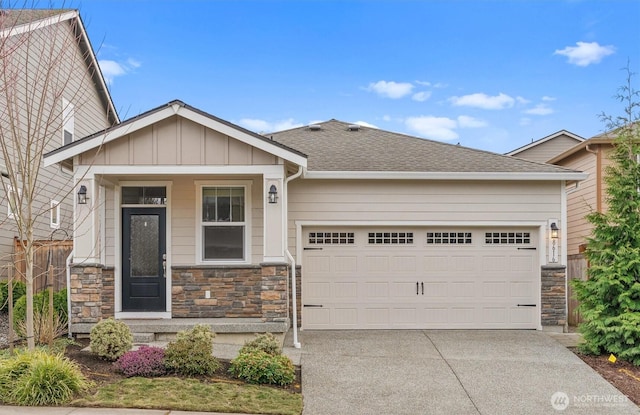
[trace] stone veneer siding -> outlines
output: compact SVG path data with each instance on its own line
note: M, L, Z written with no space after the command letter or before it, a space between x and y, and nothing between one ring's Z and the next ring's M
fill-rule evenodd
M541 267L541 299L542 303L541 316L541 322L542 326L560 326L564 327L567 323L566 306L567 308L566 297L566 267L562 265L547 265Z
M287 264L261 264L256 266L172 266L172 317L179 318L260 318L266 321L277 321L287 317ZM210 291L210 298L205 298L205 291Z
M99 264L72 264L71 269L69 293L71 300L71 313L70 320L72 325L75 323L95 323L99 321L103 318L103 266ZM113 271L111 270L111 274L113 277Z

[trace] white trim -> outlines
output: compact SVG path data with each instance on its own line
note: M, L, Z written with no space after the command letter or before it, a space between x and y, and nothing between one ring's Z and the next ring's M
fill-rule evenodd
M252 181L248 180L194 180L194 185L196 193L196 197L195 240L195 265L243 265L252 263L252 252L251 248L252 244L252 205L251 200L253 196L252 189ZM202 230L203 226L202 217L202 191L203 187L244 187L245 199L244 213L245 219L242 223L245 228L244 233L244 259L240 260L222 260L220 261L203 259L203 241ZM235 222L215 222L220 225L231 224Z
M171 207L172 197L172 181L155 181L143 180L141 181L120 181L114 188L114 222L115 230L114 241L115 245L114 254L114 308L116 318L151 318L158 315L158 318L171 318L172 302L172 276L171 272L172 260L172 223L171 219L172 211ZM166 253L165 304L165 312L122 312L122 207L145 208L151 207L165 209L165 235L166 241L165 245ZM148 186L165 187L167 200L165 205L121 205L121 188L129 186Z
M538 172L397 172L375 171L306 171L303 177L306 179L380 179L403 180L487 180L530 181L583 180L587 178L588 174L580 172L572 172L572 171L552 173Z
M79 17L78 12L76 11L70 11L63 13L46 18L11 27L4 30L0 31L0 38L13 36L32 31L56 24L68 20ZM15 11L19 13L19 10Z
M154 111L134 121L122 125L111 130L104 134L99 135L69 148L44 157L44 165L48 166L60 162L76 155L82 153L136 131L177 115L214 130L254 147L262 150L298 165L307 166L307 158L297 154L265 140L256 137L180 105L174 104Z
M53 229L59 229L61 225L60 223L61 215L60 211L61 209L60 203L56 200L51 200L50 203L50 228ZM55 214L55 221L54 218L54 212Z
M212 175L216 174L223 175L273 175L282 174L283 165L224 165L220 166L208 165L105 165L78 165L76 168L76 175L81 176L86 174L121 175L169 175Z
M72 142L75 141L75 114L74 105L64 97L62 99L62 124L63 124L61 141L63 146ZM67 144L65 134L68 131L71 135L71 141Z
M123 319L172 319L171 311L163 312L128 312L116 311L114 316L116 320Z

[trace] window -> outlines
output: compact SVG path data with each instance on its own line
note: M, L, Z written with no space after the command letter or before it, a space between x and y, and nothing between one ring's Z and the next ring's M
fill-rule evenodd
M368 243L376 245L388 245L409 244L413 244L413 232L368 232Z
M52 200L50 203L50 226L52 229L56 229L60 228L60 205L58 201Z
M467 244L472 244L472 232L427 232L427 244L454 244L458 245Z
M121 188L121 201L122 205L167 205L166 187L162 186L126 186Z
M309 245L330 245L350 245L355 243L355 238L353 232L309 232Z
M485 232L485 243L493 245L501 245L524 244L530 244L531 242L530 232Z
M199 188L200 195L199 212L200 220L199 229L201 246L200 251L202 262L213 261L220 261L243 262L248 260L248 241L247 200L246 201L247 186L240 186L232 185L226 186L218 185L214 186L204 185Z
M69 144L74 141L74 106L67 100L63 98L62 103L63 131L62 144L65 145Z
M7 218L14 218L16 213L18 209L19 197L21 193L19 189L17 191L12 187L8 185L7 192Z

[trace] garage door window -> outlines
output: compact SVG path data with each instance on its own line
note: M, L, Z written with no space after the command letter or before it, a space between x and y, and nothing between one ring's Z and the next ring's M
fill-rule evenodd
M310 245L350 245L355 243L355 238L353 232L310 232L308 241Z
M384 245L413 244L413 239L414 235L413 232L369 232L368 235L368 243L372 245Z
M454 244L459 245L468 244L472 244L472 232L427 232L427 244Z
M524 244L530 244L531 242L530 232L485 232L485 243L489 245L501 245Z

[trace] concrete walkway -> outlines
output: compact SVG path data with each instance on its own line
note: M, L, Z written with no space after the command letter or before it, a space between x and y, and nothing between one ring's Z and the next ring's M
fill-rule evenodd
M302 335L302 387L305 404L303 415L350 414L562 414L639 414L638 408L616 389L556 340L539 331L465 331L410 330L406 331L305 331Z

